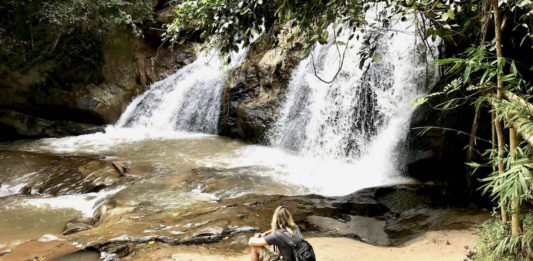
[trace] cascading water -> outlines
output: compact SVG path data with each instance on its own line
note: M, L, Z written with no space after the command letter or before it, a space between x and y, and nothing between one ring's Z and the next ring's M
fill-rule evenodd
M216 134L221 103L223 88L228 76L228 72L235 66L241 63L245 56L247 50L241 50L240 52L232 55L231 64L225 64L225 60L218 58L219 54L215 51L200 52L196 61L182 68L172 75L151 85L147 91L133 100L114 126L130 128L142 128L169 132L178 131L196 132Z
M411 104L415 99L428 91L438 78L437 66L429 65L430 61L436 59L438 54L438 41L423 42L415 33L416 29L412 21L396 21L392 29L378 40L372 63L359 70L360 59L358 52L364 38L348 40L351 30L344 28L344 32L335 39L331 37L326 45L317 45L307 59L303 60L293 73L279 118L267 135L272 146L287 149L307 157L344 162L353 165L352 175L357 172L368 172L363 176L356 175L361 179L383 179L398 174L396 160L399 152L398 145L406 136L412 111ZM333 82L327 83L317 78L314 67L318 76L327 81L331 80L339 69L342 60L343 65ZM367 17L375 16L379 9L374 9L367 12ZM336 46L333 41L349 42L347 46ZM344 48L348 48L343 58ZM329 35L333 35L331 27Z

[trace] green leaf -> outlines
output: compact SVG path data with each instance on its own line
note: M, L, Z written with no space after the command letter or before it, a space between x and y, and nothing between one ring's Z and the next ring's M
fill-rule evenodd
M504 58L499 58L497 61L498 64L497 69L498 74L501 74L503 71L503 67L504 67L506 62Z
M509 82L514 80L515 79L515 75L511 74L506 74L508 75L505 75L500 79L504 82Z
M288 43L292 42L295 38L295 35L291 35L287 40Z
M440 65L443 65L448 63L455 62L463 61L462 59L456 58L449 58L445 59L435 60L434 62Z
M449 8L447 12L448 17L453 20L455 19L455 14L452 8Z
M515 63L514 59L511 64L511 70L513 75L516 76L518 73L518 71L515 64Z
M471 68L472 68L470 64L468 64L465 69L464 72L464 77L463 75L464 80L464 84L467 84L468 81L470 76Z
M417 100L413 102L412 107L413 109L418 107L424 104L428 101L428 98L425 96L418 98Z
M478 163L476 162L475 162L468 162L465 164L473 168L478 168L482 166Z

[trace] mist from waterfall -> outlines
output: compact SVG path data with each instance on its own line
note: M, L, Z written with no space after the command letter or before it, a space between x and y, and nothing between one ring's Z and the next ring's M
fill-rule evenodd
M358 39L348 40L351 30L346 27L338 38L330 37L328 43L323 45L317 44L306 59L302 61L293 73L278 119L267 135L272 146L285 149L305 157L344 162L353 166L352 172L367 172L365 179L384 179L398 175L398 154L402 153L400 144L407 136L410 118L413 111L411 104L415 99L428 92L438 78L439 74L436 66L429 63L438 57L438 40L424 43L415 33L416 29L412 18L404 22L397 21L392 25L392 29L384 34L377 43L376 51L362 69L359 68L360 58L358 52L364 41L364 34ZM342 68L333 82L327 83L318 79L313 68L313 62L316 69L316 74L326 81L332 80L340 67L341 59L344 59ZM376 17L379 13L377 8L367 11L367 17ZM333 41L342 41L348 45L335 45ZM334 35L332 26L330 26L330 36ZM367 30L366 34L376 33Z
M246 54L246 49L231 55L231 61L228 65L218 52L211 50L198 53L196 61L187 65L168 77L151 85L148 90L133 100L114 126L125 128L139 128L170 133L176 131L195 132L216 134L223 90L231 69L242 62Z

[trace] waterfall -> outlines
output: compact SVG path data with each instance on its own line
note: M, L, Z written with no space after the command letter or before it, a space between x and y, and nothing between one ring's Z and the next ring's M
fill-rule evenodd
M217 51L209 50L198 54L194 62L185 66L170 76L151 85L148 90L133 100L128 106L116 124L117 127L136 128L143 128L153 130L172 132L177 131L198 132L216 134L223 90L226 81L230 70L242 62L246 53L246 49L231 55L231 62L227 65L225 58L221 57Z
M360 57L358 52L363 43L364 37L348 40L351 30L346 27L336 39L330 37L328 43L323 45L317 44L306 59L301 62L293 72L278 119L267 134L267 138L273 146L288 150L302 156L344 162L355 166L354 171L380 172L372 175L383 176L398 174L396 162L401 151L398 145L406 138L410 118L413 111L411 104L416 98L426 93L435 83L439 75L437 67L429 63L438 56L438 40L424 43L416 34L412 18L404 22L396 21L377 43L377 47L371 63L367 61L363 69L359 69ZM333 83L325 83L316 77L313 62L316 69L316 74L326 81L331 80L340 68L341 58L344 63ZM371 9L367 14L367 18L377 14L379 9ZM335 45L333 41L342 41L348 45ZM333 26L329 26L330 36L333 36ZM376 33L369 29L366 34ZM344 48L348 48L343 58Z

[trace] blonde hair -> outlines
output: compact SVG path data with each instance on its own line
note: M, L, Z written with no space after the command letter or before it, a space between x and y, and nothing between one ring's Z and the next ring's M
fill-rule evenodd
M294 221L292 216L288 209L282 206L278 206L274 212L271 225L272 231L273 231L281 229L286 229L293 238L295 233L298 228Z

